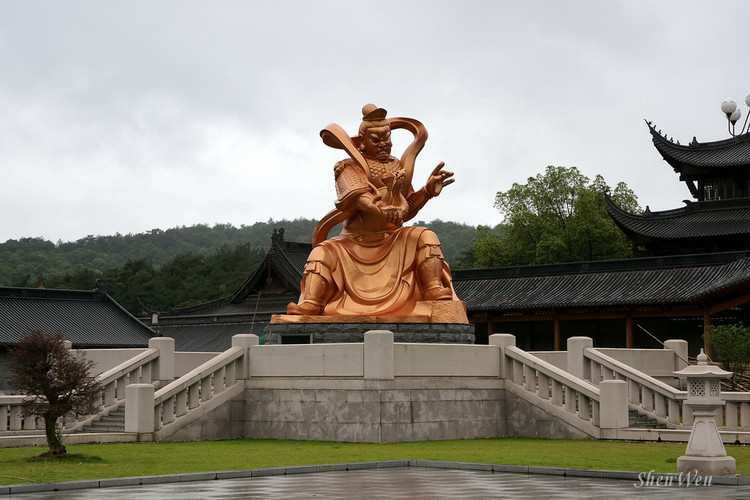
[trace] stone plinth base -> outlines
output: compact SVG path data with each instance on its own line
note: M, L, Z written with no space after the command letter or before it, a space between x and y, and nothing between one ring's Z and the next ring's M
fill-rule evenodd
M678 473L684 473L697 474L701 476L724 476L736 474L736 460L732 457L726 456L716 457L682 456L677 459L677 469Z
M443 301L418 301L412 315L406 316L377 316L371 315L329 316L281 315L272 315L271 324L300 323L312 323L316 324L333 323L434 323L457 324L469 324L465 302L452 300Z
M364 333L371 330L388 330L394 333L394 342L437 343L451 343L474 344L474 324L394 322L395 318L378 318L382 322L308 322L288 323L272 322L266 326L264 330L265 344L320 343L339 343L364 342Z

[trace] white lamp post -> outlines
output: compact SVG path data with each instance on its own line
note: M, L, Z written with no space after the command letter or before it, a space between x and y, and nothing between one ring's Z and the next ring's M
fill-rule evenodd
M728 121L728 129L730 134L734 137L750 131L750 129L746 130L746 127L748 123L748 118L750 118L750 113L746 118L744 123L739 133L735 133L735 125L742 115L741 110L737 107L737 103L733 100L728 98L721 103L721 110L725 115ZM746 106L750 107L750 94L745 99Z
M716 410L726 404L721 398L720 390L721 386L720 379L729 377L733 373L722 370L716 366L706 364L707 358L702 348L697 358L699 364L688 366L681 370L673 373L680 378L687 378L687 398L683 405L692 409L694 421L685 455L678 458L677 463L678 472L687 473L694 473L705 476L728 475L736 475L736 462L734 458L727 455L714 419Z

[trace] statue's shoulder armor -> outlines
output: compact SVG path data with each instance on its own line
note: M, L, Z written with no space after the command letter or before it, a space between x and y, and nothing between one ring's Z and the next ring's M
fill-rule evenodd
M339 201L342 201L353 195L359 194L368 190L370 186L368 182L367 176L363 169L353 159L345 159L338 162L334 167L336 190Z

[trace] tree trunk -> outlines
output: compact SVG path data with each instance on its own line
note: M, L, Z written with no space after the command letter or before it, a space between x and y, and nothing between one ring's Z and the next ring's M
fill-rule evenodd
M46 438L49 448L49 454L54 456L66 454L66 448L62 442L61 435L57 433L57 429L56 425L57 419L46 413L44 416Z

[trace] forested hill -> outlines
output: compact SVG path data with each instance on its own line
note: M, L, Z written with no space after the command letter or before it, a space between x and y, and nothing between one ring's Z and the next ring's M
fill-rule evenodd
M262 222L237 228L229 224L218 224L211 226L203 224L162 230L154 229L145 233L107 236L88 236L73 242L53 242L38 238L12 239L0 244L0 286L37 286L45 280L57 282L63 276L78 273L85 269L99 275L107 270L122 267L128 262L145 261L157 267L169 262L179 255L209 256L221 248L226 249L242 246L265 251L269 247L274 229L285 228L284 238L288 241L309 242L317 221L310 218ZM431 223L417 222L435 230L441 239L446 257L451 263L457 260L462 253L470 250L476 230L473 226L437 220Z

